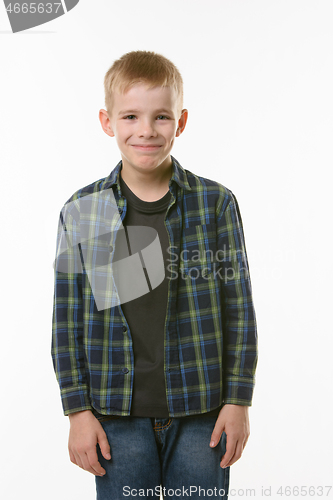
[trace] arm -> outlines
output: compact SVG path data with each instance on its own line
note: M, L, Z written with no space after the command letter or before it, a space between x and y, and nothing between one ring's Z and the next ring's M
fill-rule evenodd
M85 368L85 359L83 345L83 315L82 292L82 268L78 244L80 240L80 233L79 224L69 212L67 204L60 214L57 243L57 252L54 269L54 290L52 336L52 346L51 350L54 369L60 388L64 415L87 409L91 409L88 384Z
M70 428L68 446L70 459L73 463L95 475L104 475L105 471L98 461L97 451L96 447L98 442L104 458L110 459L110 448L105 431L100 423L92 413L90 404L88 383L85 371L85 361L83 343L82 269L79 251L79 224L67 211L67 207L63 208L59 221L55 267L55 280L53 314L52 345L51 353L55 372L60 388L64 414L69 416Z
M232 195L231 199L226 207L219 207L218 224L218 248L223 258L222 265L222 280L221 284L222 294L223 328L223 381L224 405L219 414L211 439L211 446L216 446L220 439L223 431L227 433L227 446L226 453L221 462L221 467L230 466L240 458L249 436L249 422L248 407L251 406L255 379L255 373L257 362L257 337L256 320L252 297L252 292L241 216L236 198Z

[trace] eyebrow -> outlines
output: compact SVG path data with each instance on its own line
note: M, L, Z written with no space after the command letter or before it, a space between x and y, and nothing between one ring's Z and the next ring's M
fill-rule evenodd
M131 110L123 110L119 111L118 115L127 114L135 114L140 113L140 110L137 110L133 109ZM171 110L166 109L162 108L164 109L159 109L154 112L155 113L163 113L172 114Z

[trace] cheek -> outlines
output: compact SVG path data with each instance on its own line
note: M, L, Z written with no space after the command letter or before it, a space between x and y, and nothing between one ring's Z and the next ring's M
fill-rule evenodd
M123 141L125 140L132 135L132 133L129 127L126 127L126 124L120 124L122 125L118 125L116 132L117 136L119 139L119 140Z
M173 141L175 137L177 129L177 126L173 125L174 126L171 126L169 130L168 130L166 135L169 141Z

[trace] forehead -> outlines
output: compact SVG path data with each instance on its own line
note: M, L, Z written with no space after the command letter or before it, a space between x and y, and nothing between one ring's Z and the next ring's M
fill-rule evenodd
M150 107L151 108L168 107L172 108L177 105L177 95L176 90L172 87L164 87L158 86L150 88L145 84L134 84L130 89L123 93L117 92L114 93L114 107L123 109L123 106L135 107L137 109Z

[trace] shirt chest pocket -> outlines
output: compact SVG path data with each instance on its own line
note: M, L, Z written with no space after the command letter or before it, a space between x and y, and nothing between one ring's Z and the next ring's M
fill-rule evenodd
M217 227L215 223L208 224L192 226L184 229L181 245L180 258L180 271L191 277L196 276L200 276L204 277L209 275L213 269L217 254Z

